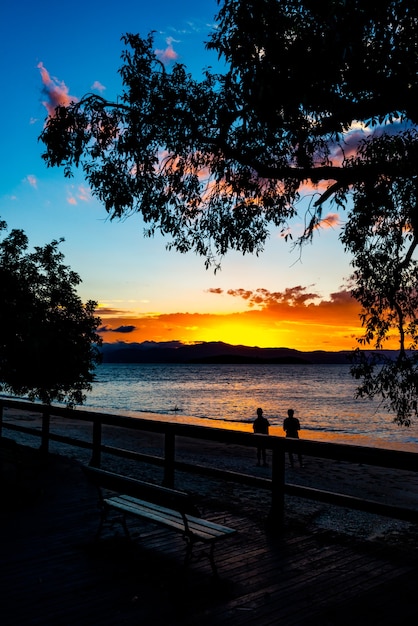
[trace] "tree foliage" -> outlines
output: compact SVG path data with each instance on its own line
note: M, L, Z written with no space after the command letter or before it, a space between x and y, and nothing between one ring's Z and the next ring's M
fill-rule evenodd
M217 52L226 69L222 74L209 70L197 81L180 63L167 70L154 55L153 36L125 35L121 72L123 91L114 102L90 93L68 107L58 107L54 116L48 119L41 137L46 149L43 156L48 166L63 166L66 177L72 175L73 168L81 166L94 194L101 200L112 219L141 212L149 236L157 230L169 237L168 247L183 252L193 250L205 258L207 266L217 263L229 249L258 254L262 251L271 228L278 228L288 238L290 221L296 214L301 191L309 184L318 193L305 218L307 226L299 243L311 241L326 203L333 202L348 215L340 240L353 259L353 294L363 306L364 344L382 348L386 339L396 333L401 345L396 363L364 363L364 351L353 365L353 374L366 380L359 393L382 395L400 423L408 424L417 413L416 395L409 392L418 379L414 350L416 346L416 277L418 140L417 130L418 66L418 4L412 0L382 0L378 3L367 3L362 0L226 0L220 3L216 29L211 34L207 47ZM393 388L381 374L387 367L408 382L408 394L400 381Z
M16 395L27 395L32 400L38 399L48 404L54 401L66 402L70 406L83 403L85 391L90 390L95 365L100 361L98 346L102 342L96 331L101 319L94 316L96 304L93 300L83 304L75 290L80 281L79 276L63 263L63 255L59 250L60 241L54 241L42 247L35 247L33 252L28 252L28 238L22 230L13 230L0 240L0 294L2 305L0 311L0 389ZM0 232L6 229L6 224L0 221Z

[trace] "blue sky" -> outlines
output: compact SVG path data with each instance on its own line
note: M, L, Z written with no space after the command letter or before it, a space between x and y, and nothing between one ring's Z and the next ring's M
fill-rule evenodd
M314 244L305 248L302 257L273 232L263 254L259 257L231 254L226 257L220 273L205 270L203 259L191 254L182 256L165 250L166 241L160 237L144 239L140 217L134 216L120 222L109 222L103 207L93 198L81 174L70 180L64 178L62 170L46 168L41 158L42 146L38 141L47 113L42 74L49 77L51 84L77 98L93 90L113 99L120 90L119 68L123 33L137 32L144 36L154 29L156 49L173 55L197 76L204 67L216 64L216 56L206 51L204 44L213 25L218 5L212 0L201 2L144 2L76 1L65 5L46 0L33 3L3 3L0 12L0 39L3 86L2 111L2 176L0 182L0 217L12 228L24 228L33 246L43 244L55 238L65 237L62 247L66 261L83 279L79 291L83 300L93 299L100 302L103 320L113 332L119 318L121 325L145 329L143 335L112 332L112 340L200 340L217 339L234 343L311 348L305 339L297 341L291 333L280 334L281 318L277 317L271 329L260 313L269 309L273 300L276 306L270 313L283 316L287 306L287 329L298 320L296 309L298 303L304 307L303 318L308 325L308 303L313 317L320 315L320 307L336 305L334 326L338 326L342 303L331 294L337 294L350 272L349 262L338 241L338 226L321 230ZM351 342L356 321L340 320L347 330L339 329L340 344L332 339L329 325L322 327L317 316L312 340L318 348L334 349ZM238 334L230 331L236 326L236 315L248 322ZM147 320L158 320L160 330L150 325L146 332ZM296 298L297 294L316 294L317 299ZM303 227L301 219L294 224L296 234ZM181 314L183 321L178 326L173 314ZM212 316L209 331L203 316ZM216 335L216 320L221 323Z

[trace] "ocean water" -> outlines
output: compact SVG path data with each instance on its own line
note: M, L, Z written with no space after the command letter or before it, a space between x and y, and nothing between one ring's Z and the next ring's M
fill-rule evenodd
M262 408L271 425L270 434L283 435L282 424L288 408L293 408L301 423L301 437L322 441L330 441L418 451L418 422L408 428L396 426L392 416L376 401L355 399L356 382L352 379L347 365L272 365L106 364L101 364L96 371L96 381L87 397L86 406L108 412L126 414L132 417L144 417L176 422L197 424L212 427L250 431L257 407Z

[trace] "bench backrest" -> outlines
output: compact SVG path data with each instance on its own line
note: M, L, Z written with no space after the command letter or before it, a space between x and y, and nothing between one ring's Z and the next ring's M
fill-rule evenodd
M191 495L185 492L151 483L139 480L126 476L98 468L87 466L83 466L83 471L90 482L100 489L105 489L120 494L128 495L152 502L178 511L196 516L200 515L199 511L193 501Z

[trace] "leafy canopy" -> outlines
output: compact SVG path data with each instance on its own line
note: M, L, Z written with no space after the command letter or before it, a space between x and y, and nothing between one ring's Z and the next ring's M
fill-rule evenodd
M121 72L123 91L114 102L90 93L67 107L58 107L40 136L46 148L43 156L48 166L63 166L66 177L72 175L73 168L81 166L93 192L113 219L141 212L149 236L157 230L169 237L168 247L181 252L195 251L214 267L231 248L246 253L261 253L271 229L276 227L288 238L290 220L296 215L299 197L307 184L317 190L316 200L310 205L301 242L311 241L326 203L333 202L348 213L340 240L353 259L352 295L360 302L365 333L361 344L382 348L386 339L396 332L400 347L398 361L370 362L362 351L352 366L353 375L365 381L358 393L382 396L399 423L408 424L417 413L418 378L414 350L417 342L417 267L414 255L417 243L418 147L417 135L418 63L418 4L412 0L382 0L376 4L359 0L225 0L220 3L216 29L211 34L207 47L217 52L226 69L222 74L209 70L197 81L180 63L167 70L154 55L153 37L125 34Z
M28 238L22 230L13 230L0 240L0 297L2 304L0 311L0 389L16 395L27 395L32 400L38 399L48 404L54 401L66 402L70 406L83 403L85 391L90 390L95 365L101 361L98 349L102 339L95 332L101 320L93 315L97 304L90 300L84 305L76 293L76 288L80 281L79 276L63 263L63 255L58 248L61 241L54 241L42 247L35 247L33 252L28 252ZM6 229L5 222L0 221L0 233Z

